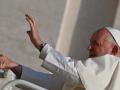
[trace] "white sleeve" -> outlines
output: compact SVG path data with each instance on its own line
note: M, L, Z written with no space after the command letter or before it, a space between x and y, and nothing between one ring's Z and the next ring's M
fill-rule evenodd
M71 57L66 57L64 56L60 53L56 51L51 47L47 44L46 44L42 50L40 54L40 58L44 60L43 61L42 66L53 73L61 77L62 77L63 81L64 79L66 83L76 84L80 84L80 78L78 74L78 72L76 68L76 62L78 61L74 62L76 61L70 58Z

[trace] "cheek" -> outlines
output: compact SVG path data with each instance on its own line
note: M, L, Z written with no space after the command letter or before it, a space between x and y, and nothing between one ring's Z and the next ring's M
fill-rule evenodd
M106 47L104 51L105 52L109 54L112 52L112 48Z
M107 44L106 46L105 44L104 51L108 52L112 52L112 48L111 44Z
M112 47L108 46L104 47L100 49L102 55L109 54L111 54L112 50Z
M100 48L96 48L94 51L96 55L102 55L106 53L106 50L104 48L98 47Z

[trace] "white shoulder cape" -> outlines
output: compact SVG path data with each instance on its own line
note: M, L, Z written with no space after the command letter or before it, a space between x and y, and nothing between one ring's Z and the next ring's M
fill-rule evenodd
M61 54L60 53L56 51L51 47L47 44L43 49L40 55L40 58L44 60L42 66L55 74L62 77L65 82L68 83L75 85L80 85L80 87L82 83L86 90L120 90L120 67L119 62L120 64L120 58L110 55L105 55L100 57L94 58L89 58L83 62L81 60L77 61L70 58L71 57L66 57Z

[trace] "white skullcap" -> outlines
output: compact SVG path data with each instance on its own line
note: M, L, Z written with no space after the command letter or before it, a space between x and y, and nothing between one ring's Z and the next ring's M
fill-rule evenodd
M120 47L120 30L112 28L113 27L105 27L111 34L115 40L119 47Z

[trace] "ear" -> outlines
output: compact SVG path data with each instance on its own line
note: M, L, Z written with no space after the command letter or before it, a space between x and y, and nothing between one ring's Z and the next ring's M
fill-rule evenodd
M115 44L112 49L112 53L113 55L117 55L118 52L118 48Z

